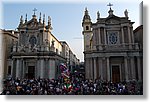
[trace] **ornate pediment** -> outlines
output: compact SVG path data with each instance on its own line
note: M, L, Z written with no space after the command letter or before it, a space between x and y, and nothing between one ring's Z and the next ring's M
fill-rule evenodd
M37 28L38 27L38 23L37 20L33 19L32 19L26 23L27 27L30 28Z
M113 15L109 16L108 16L105 21L106 24L119 24L120 22L120 17Z
M108 19L107 21L106 19L106 24L119 24L120 21L115 19Z
M23 24L20 24L18 28L25 28L26 29L27 28L34 29L38 28L38 24L39 24L36 19L31 19L31 20Z

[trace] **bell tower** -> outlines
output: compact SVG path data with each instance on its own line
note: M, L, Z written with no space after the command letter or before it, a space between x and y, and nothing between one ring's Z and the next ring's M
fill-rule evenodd
M84 39L84 51L86 51L90 50L90 44L92 36L92 26L91 28L92 23L89 15L88 12L87 8L85 8L85 11L82 24L83 30L82 35L83 33Z

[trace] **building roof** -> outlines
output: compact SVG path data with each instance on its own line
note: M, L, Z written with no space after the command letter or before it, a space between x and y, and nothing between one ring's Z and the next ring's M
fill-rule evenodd
M141 25L137 27L133 32L135 33L141 29L143 29L143 25Z

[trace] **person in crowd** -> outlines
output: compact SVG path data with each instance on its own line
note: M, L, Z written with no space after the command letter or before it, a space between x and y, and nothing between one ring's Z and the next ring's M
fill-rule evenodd
M48 79L44 78L32 79L26 79L28 78L22 79L16 78L14 79L9 77L9 78L4 80L3 91L1 94L4 95L142 95L143 93L143 86L142 82L133 81L127 82L122 82L116 83L104 81L99 79L95 80L96 81L86 79L80 75L76 75L72 73L70 73L70 77L69 81L68 79L66 80L62 77L61 76L56 79Z

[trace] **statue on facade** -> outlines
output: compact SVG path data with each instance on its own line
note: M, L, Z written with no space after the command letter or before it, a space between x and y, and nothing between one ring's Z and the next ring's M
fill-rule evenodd
M100 14L98 10L97 15L97 19L99 19L100 18Z
M55 50L54 43L56 41L52 40L51 43L51 51L54 51Z
M128 13L127 8L124 12L125 17L128 17Z
M54 42L56 41L52 40L52 46L54 46Z

